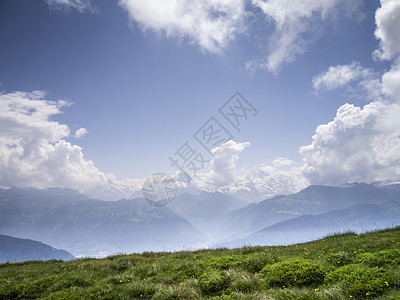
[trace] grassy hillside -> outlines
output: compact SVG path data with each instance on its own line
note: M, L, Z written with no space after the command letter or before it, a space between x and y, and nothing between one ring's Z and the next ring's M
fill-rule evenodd
M249 247L230 250L224 249L169 253L149 253L113 256L103 259L82 259L70 262L51 261L47 262L29 262L0 265L0 299L30 299L34 298L53 299L219 299L400 299L400 227L393 229L359 235L351 233L332 236L317 241L289 246L269 247Z

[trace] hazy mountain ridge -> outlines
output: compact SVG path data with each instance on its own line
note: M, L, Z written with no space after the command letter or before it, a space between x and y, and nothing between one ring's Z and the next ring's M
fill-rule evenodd
M280 222L304 215L313 215L325 213L330 211L344 209L359 204L378 204L393 201L400 200L400 184L384 185L359 183L355 183L344 187L337 187L312 185L297 193L288 195L281 195L262 201L257 204L251 204L243 208L232 211L229 215L228 226L234 228L238 231L249 234Z
M22 239L4 235L0 235L0 263L11 262L20 262L30 260L62 260L67 261L75 259L73 255L68 252L64 250L56 249L50 246L40 242L28 239Z
M355 183L340 187L322 186L311 186L295 194L278 196L253 204L226 194L204 192L178 195L168 207L153 207L142 198L114 201L105 201L89 198L75 191L66 189L49 189L43 190L14 188L7 190L0 190L0 233L18 237L34 239L68 251L78 256L85 255L106 255L119 252L126 253L146 251L159 251L185 249L195 249L212 246L231 245L239 246L250 243L267 244L288 243L312 239L335 232L346 230L362 231L393 226L400 217L397 213L400 199L400 184L373 184ZM344 225L337 228L337 224ZM391 210L388 205L393 205Z
M48 190L20 189L15 188L8 190L0 190L0 233L42 241L55 247L66 249L76 255L95 255L100 250L109 253L142 251L150 249L159 250L169 250L188 247L206 241L203 235L186 220L167 207L159 208L152 207L143 199L108 201L90 199L80 194L61 189ZM32 196L27 196L30 192Z
M245 245L282 245L294 243L305 242L318 239L334 233L341 233L350 231L360 233L398 226L400 223L400 201L391 201L383 204L360 204L341 210L335 210L327 213L315 215L305 215L281 222L265 228L242 238L221 244L223 246L235 247Z

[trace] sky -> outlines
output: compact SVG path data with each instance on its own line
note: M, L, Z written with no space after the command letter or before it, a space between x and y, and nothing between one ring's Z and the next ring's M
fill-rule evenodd
M296 191L310 184L338 185L353 181L369 182L400 179L400 30L400 0L307 0L303 1L277 0L122 0L118 1L62 0L0 0L0 187L71 187L92 196L114 199L130 196L141 188L145 177L158 172L176 174L183 161L182 150L189 145L198 167L191 175L192 181L181 185L228 193L255 188L265 196ZM199 143L203 130L223 126L227 139L216 139L212 147ZM236 111L235 127L225 113L240 102L249 110ZM183 166L189 174L190 164ZM225 117L219 110L224 107Z

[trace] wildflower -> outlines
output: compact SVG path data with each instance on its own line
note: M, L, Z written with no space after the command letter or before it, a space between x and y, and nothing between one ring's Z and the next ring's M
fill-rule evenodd
M320 289L316 288L315 291L318 291Z
M386 286L389 286L389 283L385 281Z

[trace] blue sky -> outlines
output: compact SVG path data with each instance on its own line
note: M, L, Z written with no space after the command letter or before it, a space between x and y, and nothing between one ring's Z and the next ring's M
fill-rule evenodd
M59 138L74 145L80 146L85 160L91 160L97 169L106 174L112 173L118 178L143 178L154 172L175 172L168 158L212 116L218 116L218 109L238 90L258 111L257 117L246 122L240 133L233 131L237 143L251 142L240 155L236 168L254 169L261 165L269 165L275 158L287 158L301 165L305 155L298 152L301 146L311 145L317 126L333 121L339 108L346 103L361 107L383 97L395 98L389 91L378 96L360 87L363 80L375 80L382 84L381 76L393 69L396 64L397 50L390 48L392 35L388 34L381 39L375 36L375 15L378 8L385 3L395 12L397 8L388 5L393 1L344 1L336 0L319 6L315 0L293 12L289 1L230 1L220 1L222 14L227 16L215 33L200 21L203 12L214 24L219 8L199 7L190 9L190 2L182 15L176 14L167 2L149 1L144 4L134 0L114 1L53 0L41 1L6 0L0 3L0 87L3 95L18 91L22 92L43 91L47 93L42 99L55 101L61 99L74 104L61 108L58 114L49 114L46 118L68 126L71 134ZM312 80L337 65L349 66L354 78L335 88L322 84L316 89ZM302 50L271 67L263 65L263 58L271 59L273 53L282 53L278 43L294 35L285 48L293 52L298 46ZM399 171L389 171L387 176L370 176L364 180L395 178ZM2 187L13 184L13 176L3 175ZM76 140L73 133L80 128L85 128L88 133ZM209 40L224 34L224 27L228 33L210 47ZM46 183L29 183L41 187L60 184L50 180ZM378 59L372 55L376 49L389 54ZM194 23L187 27L179 17L185 17ZM253 69L246 68L253 59ZM15 185L21 184L22 178L17 178ZM243 6L238 11L235 5Z

